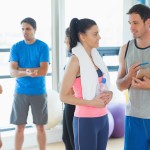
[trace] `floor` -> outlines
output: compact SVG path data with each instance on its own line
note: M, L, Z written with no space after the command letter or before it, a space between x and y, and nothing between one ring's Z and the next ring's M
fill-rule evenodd
M108 143L107 149L105 150L123 150L123 138L119 138L117 139L110 139ZM63 142L58 142L60 143L56 143L48 144L47 146L47 150L65 150L65 148ZM36 147L31 147L33 148L23 149L26 150L38 150L38 148Z

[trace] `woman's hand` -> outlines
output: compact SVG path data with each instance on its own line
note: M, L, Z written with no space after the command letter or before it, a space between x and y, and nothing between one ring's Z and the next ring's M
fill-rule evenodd
M112 91L106 91L108 92L101 93L101 95L96 97L93 99L88 101L87 104L89 106L100 108L104 108L110 101L112 99L113 93Z
M100 97L104 102L105 106L106 105L111 101L113 94L113 92L111 91L108 91L101 93Z

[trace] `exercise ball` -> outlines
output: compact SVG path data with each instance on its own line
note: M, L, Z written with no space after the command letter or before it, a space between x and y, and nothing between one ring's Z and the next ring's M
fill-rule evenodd
M112 115L108 110L108 114L109 128L109 132L108 136L110 139L110 135L111 136L114 129L114 120Z
M119 102L117 103L109 103L108 108L108 109L112 115L114 120L114 129L112 133L111 137L115 138L119 138L124 136L124 127L125 111L125 104L123 103L119 103Z
M48 106L48 122L46 126L46 129L50 129L54 127L59 124L62 120L63 111L62 108L62 103L59 98L59 93L56 91L47 89L49 90L47 90Z

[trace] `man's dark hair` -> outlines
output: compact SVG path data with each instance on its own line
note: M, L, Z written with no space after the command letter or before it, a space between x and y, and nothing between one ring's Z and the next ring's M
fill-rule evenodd
M138 4L136 5L135 5L132 7L130 9L127 13L127 14L131 14L136 13L134 14L139 14L141 18L144 22L148 19L150 18L150 8L147 6L142 4Z
M32 18L28 17L24 19L21 21L21 25L23 23L27 23L31 25L35 30L36 28L36 21Z

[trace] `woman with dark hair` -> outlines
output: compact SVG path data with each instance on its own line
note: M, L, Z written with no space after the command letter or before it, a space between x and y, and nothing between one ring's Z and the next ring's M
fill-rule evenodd
M63 120L63 133L62 138L66 148L66 150L74 150L74 143L73 128L73 123L72 125L75 108L75 105L73 105L65 103L64 105ZM65 32L65 39L64 43L66 44L67 54L67 56L70 56L69 50L70 48L70 32L68 27ZM73 90L72 93L73 95Z
M60 93L60 98L62 102L74 105L76 105L73 121L73 128L74 136L75 150L106 150L106 147L108 139L108 122L107 109L106 105L109 103L112 98L112 92L108 91L104 93L100 92L101 89L100 84L102 82L102 78L106 77L107 83L108 88L109 86L109 77L108 70L96 48L99 47L99 41L100 39L98 26L97 26L96 22L90 19L81 19L73 18L70 23L70 51L72 54L65 70L64 76L62 82ZM74 93L72 95L72 88Z

